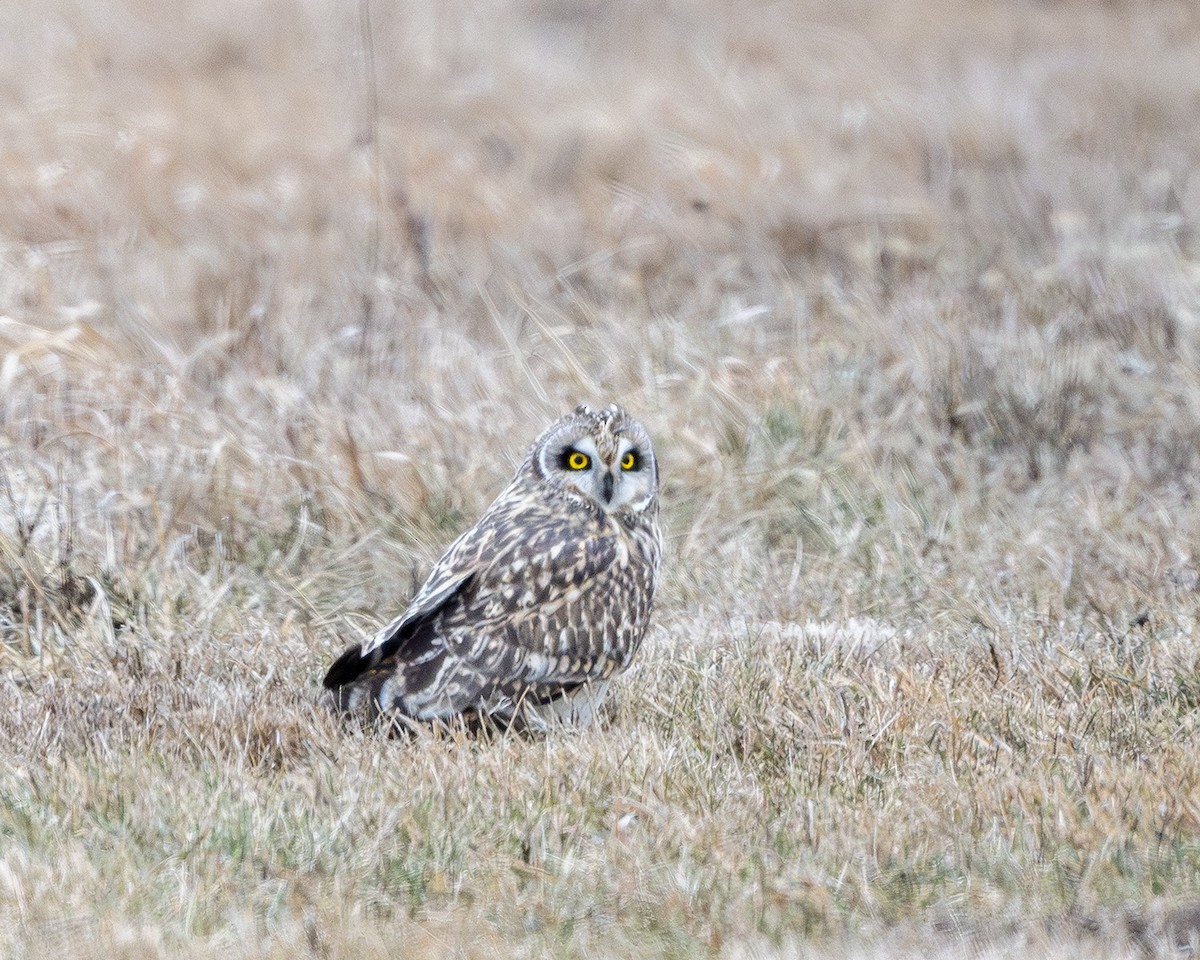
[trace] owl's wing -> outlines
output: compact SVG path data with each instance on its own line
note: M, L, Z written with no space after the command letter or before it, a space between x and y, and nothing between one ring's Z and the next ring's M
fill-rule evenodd
M378 632L367 644L347 650L328 672L324 684L330 690L347 684L398 653L406 660L422 661L436 652L416 648L442 641L425 626L445 611L444 625L452 621L479 627L471 632L487 643L487 647L456 653L469 661L488 661L502 671L515 668L519 662L546 661L539 680L556 672L543 643L538 617L544 622L559 607L582 594L618 557L616 540L590 528L577 517L554 516L536 501L501 499L502 509L491 510L449 547L405 612Z
M493 562L469 578L449 602L436 630L419 632L400 657L408 663L397 671L395 692L406 710L422 720L475 708L511 717L528 707L539 715L544 705L559 701L572 704L575 690L592 685L599 698L609 678L626 664L630 647L639 640L649 604L629 603L632 577L620 575L629 549L607 523L578 515L549 517L542 513L517 542L505 542ZM564 717L559 706L551 712Z
M611 589L624 547L607 525L582 513L568 515L536 512L517 538L502 540L494 557L461 586L444 623L471 627L457 632L451 652L463 671L477 673L487 684L569 684L591 680L607 658L607 609L622 605ZM594 592L605 594L601 603L586 598Z
M413 637L420 627L432 619L479 570L488 564L488 546L493 542L494 532L489 530L489 513L452 543L434 567L426 581L402 614L381 629L366 643L346 650L330 668L323 682L326 689L335 689L353 681L391 655Z

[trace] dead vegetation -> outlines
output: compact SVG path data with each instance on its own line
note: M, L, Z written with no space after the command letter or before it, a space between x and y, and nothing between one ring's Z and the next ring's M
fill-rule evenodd
M1200 872L1197 442L1200 438L1199 25L1188 3L986 2L734 4L505 2L370 6L379 107L371 110L358 13L307 1L109 6L80 1L12 6L0 45L0 817L0 953L16 957L527 956L696 957L1175 955L1196 946ZM493 498L542 424L576 402L613 399L647 422L663 458L669 563L655 627L606 727L542 738L429 735L411 742L339 725L319 707L318 682L332 655L397 611L443 546Z

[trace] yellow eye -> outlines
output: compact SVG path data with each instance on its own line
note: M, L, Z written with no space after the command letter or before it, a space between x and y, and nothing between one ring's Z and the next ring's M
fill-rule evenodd
M633 470L637 465L637 458L635 452L631 450L625 454L621 460L620 465L623 470Z
M590 463L589 457L584 453L577 451L571 451L567 457L567 465L570 469L579 471L587 469Z

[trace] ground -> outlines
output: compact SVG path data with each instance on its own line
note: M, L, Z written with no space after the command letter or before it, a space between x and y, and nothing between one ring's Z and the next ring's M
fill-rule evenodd
M800 0L786 4L684 0L384 2L19 0L6 5L0 51L0 953L18 958L515 957L727 958L1172 956L1200 936L1200 559L1200 19L1191 0ZM647 424L660 456L667 561L652 629L604 724L542 736L396 736L339 722L320 703L320 679L335 655L399 612L445 544L487 506L546 423L579 402L621 402Z

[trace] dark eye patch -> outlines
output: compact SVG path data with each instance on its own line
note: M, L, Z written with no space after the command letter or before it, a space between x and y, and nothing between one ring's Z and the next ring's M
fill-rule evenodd
M590 466L590 457L577 449L572 447L567 447L559 454L558 465L560 469L578 471L586 469Z

